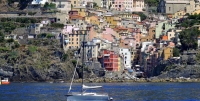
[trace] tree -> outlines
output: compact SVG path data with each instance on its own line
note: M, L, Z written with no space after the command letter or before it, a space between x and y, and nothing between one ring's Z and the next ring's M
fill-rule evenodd
M179 49L177 48L173 48L173 56L175 57L179 57L180 55Z
M182 50L195 49L197 49L198 44L197 43L197 39L200 34L200 31L196 28L192 28L190 29L186 29L181 32L180 31L179 39L180 37L180 41L182 45L182 47L181 45Z
M151 7L152 6L158 6L159 2L159 0L145 0L145 4L146 4Z
M98 8L98 6L96 2L93 2L93 6L94 8Z
M147 17L144 13L140 12L134 12L131 14L136 14L140 16L141 20L142 21L146 19Z
M4 35L1 31L0 34L0 42L4 42Z

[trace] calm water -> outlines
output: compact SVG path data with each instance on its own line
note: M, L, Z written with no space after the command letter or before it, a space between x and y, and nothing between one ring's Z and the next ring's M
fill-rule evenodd
M102 85L104 86L104 90L110 94L114 99L114 101L200 101L200 83L119 83L117 84L93 84L96 85ZM0 101L66 101L66 97L64 96L67 92L68 90L69 84L63 83L17 83L12 83L9 85L0 85ZM80 84L75 84L73 90L75 91L79 89L80 89Z

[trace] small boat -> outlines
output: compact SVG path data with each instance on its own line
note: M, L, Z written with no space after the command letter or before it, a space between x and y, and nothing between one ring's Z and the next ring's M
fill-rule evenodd
M79 58L78 58L74 72L71 83L69 89L69 90L66 96L67 96L67 101L112 101L113 99L114 98L110 97L108 93L98 93L97 91L89 92L85 92L88 90L102 88L102 86L88 86L84 85L84 81L83 77L84 71L83 72L84 68L83 67L84 61L81 62L83 62L82 65L82 87L81 92L70 92L71 90L72 84L76 73L76 69L78 64ZM84 41L83 44L83 55L82 59L84 59Z
M9 82L8 78L3 78L5 79L1 80L1 84L3 85L7 85L11 83Z

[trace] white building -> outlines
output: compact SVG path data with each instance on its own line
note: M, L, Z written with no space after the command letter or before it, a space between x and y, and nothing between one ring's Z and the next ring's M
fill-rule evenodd
M123 55L124 60L123 58L124 61L124 64L125 68L131 68L131 53L129 49L125 48L120 48L119 53L122 57Z
M90 60L93 59L97 60L98 53L100 48L101 40L99 39L94 39L91 41L86 43L88 44L85 45L86 53L86 58L88 62Z
M50 0L34 0L30 3L33 4L43 4L43 5Z

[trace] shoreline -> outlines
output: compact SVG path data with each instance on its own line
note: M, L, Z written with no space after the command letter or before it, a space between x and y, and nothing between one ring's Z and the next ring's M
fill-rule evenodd
M132 79L124 79L116 78L118 79L106 78L92 78L88 79L84 79L84 82L87 83L152 83L150 82L155 83L167 83L171 82L174 83L178 82L176 83L187 82L200 82L200 78L191 78L193 79L189 78L172 78L156 79L158 78L154 79L148 78ZM54 80L50 81L13 81L13 83L71 83L71 81L59 80ZM75 79L73 83L82 83L82 79ZM11 82L12 84L12 81Z

